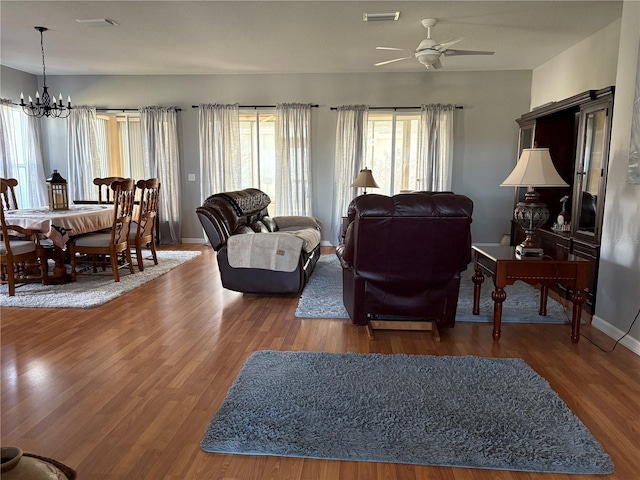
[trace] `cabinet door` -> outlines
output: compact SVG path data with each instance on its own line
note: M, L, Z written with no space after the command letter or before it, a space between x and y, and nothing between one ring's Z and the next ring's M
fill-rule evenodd
M586 240L597 243L600 241L608 160L611 114L611 101L607 100L594 103L582 108L580 113L579 148L576 164L572 215L573 234Z
M524 122L520 124L519 140L518 159L523 149L528 148L534 148L535 125L535 121L530 121L528 122Z
M520 128L519 133L518 156L516 159L516 164L520 157L523 149L528 149L536 147L534 142L536 122L533 120L525 122L519 122L519 126ZM520 202L524 201L525 195L527 192L527 187L514 187L514 208ZM515 232L512 225L511 237L513 240Z

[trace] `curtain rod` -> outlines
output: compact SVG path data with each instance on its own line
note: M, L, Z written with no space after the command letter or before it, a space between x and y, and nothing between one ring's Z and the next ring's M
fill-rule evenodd
M238 108L242 109L243 108L259 109L264 108L275 108L278 106L274 105L238 105ZM311 104L313 105L309 105L313 108L317 108L320 106L316 104ZM199 105L192 105L192 108L199 108Z
M139 112L139 108L112 108L100 107L96 107L96 111L107 112L105 111L127 112ZM176 111L182 111L182 109L180 108L175 108Z
M423 107L419 106L400 106L386 107L382 106L382 107L378 106L380 107L369 107L369 110L391 110L395 111L399 110L420 109ZM464 107L460 105L455 105L455 109L463 109ZM330 110L337 110L338 107L331 107Z

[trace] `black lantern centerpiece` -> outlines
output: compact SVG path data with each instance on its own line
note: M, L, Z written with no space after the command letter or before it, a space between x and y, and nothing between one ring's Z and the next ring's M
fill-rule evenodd
M54 170L50 178L46 180L47 184L49 209L53 211L56 210L68 210L68 196L67 181L59 174L57 170Z

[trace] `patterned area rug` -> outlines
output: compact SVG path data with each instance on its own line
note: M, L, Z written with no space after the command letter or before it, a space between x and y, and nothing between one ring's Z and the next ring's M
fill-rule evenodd
M158 265L154 265L153 261L146 259L151 253L143 252L145 257L144 263L145 269L141 273L135 266L135 274L130 274L128 269L120 270L120 282L115 282L112 276L99 276L79 275L76 282L60 285L44 285L36 283L22 285L16 288L16 294L12 298L8 294L8 285L0 285L0 306L4 307L49 308L91 308L103 304L156 278L184 263L200 255L200 251L172 251L157 251Z
M349 318L342 299L342 273L339 261L334 254L327 254L320 257L311 278L303 291L294 316L301 318ZM523 282L518 281L513 285L505 287L507 298L503 305L502 321L506 323L532 323L561 324L570 323L570 312L567 313L561 304L549 297L546 316L538 316L539 293L535 288ZM470 266L462 275L457 310L456 321L493 323L493 301L491 297L493 286L491 279L486 278L481 290L480 315L472 315L473 297L473 283L471 279L474 269Z
M556 472L576 474L607 474L613 471L612 461L588 430L551 388L548 383L521 359L343 353L258 351L248 359L208 427L201 443L202 449L209 452L299 457L538 472Z

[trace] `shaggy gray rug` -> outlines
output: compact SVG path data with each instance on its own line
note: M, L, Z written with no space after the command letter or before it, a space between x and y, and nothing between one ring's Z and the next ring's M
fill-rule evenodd
M0 285L0 306L4 307L79 308L90 308L103 304L148 282L160 276L185 262L197 257L202 252L196 251L171 251L161 250L157 251L158 265L154 265L153 260L148 260L149 252L143 252L145 258L144 263L145 269L141 273L136 266L134 275L130 274L128 269L121 269L120 274L120 282L115 282L112 276L101 276L79 275L76 282L60 285L44 285L36 283L22 285L16 288L16 294L12 298L8 294L8 285Z
M342 271L337 258L333 253L321 256L308 283L303 291L294 316L301 318L349 318L342 299ZM507 298L503 305L502 321L506 323L532 323L561 324L570 323L570 314L565 313L563 306L549 296L546 316L538 316L539 300L539 292L533 287L523 282L517 282L506 287ZM486 277L481 290L480 315L472 315L473 295L473 284L471 278L474 269L470 266L462 275L456 317L457 321L493 323L493 301L490 296L494 288L491 278Z
M522 360L473 357L398 355L342 353L258 351L248 359L207 429L201 444L203 450L210 452L285 456L539 472L606 474L613 472L613 462L587 429L543 379Z

